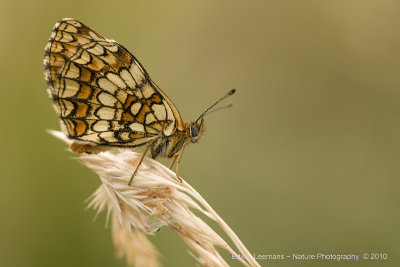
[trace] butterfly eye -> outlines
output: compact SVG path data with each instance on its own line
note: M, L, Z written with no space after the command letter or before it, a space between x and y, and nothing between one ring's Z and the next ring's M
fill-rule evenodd
M197 137L199 134L199 130L196 124L191 124L190 127L190 131L191 137Z

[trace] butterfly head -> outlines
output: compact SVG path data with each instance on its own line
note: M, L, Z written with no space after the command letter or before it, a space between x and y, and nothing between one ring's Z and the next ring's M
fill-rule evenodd
M218 108L213 109L213 107L219 103L226 98L235 93L236 89L231 89L227 94L212 105L204 112L202 113L196 121L192 121L189 125L189 131L190 141L193 143L197 143L201 138L203 134L204 130L204 116L213 112L227 107L231 107L233 105L230 103L228 104Z
M204 120L202 117L200 121L198 120L190 123L189 125L189 129L190 141L193 143L197 143L201 138L203 134L204 130Z

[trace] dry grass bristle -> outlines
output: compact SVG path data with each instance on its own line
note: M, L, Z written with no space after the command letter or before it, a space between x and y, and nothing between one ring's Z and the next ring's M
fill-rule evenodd
M134 266L160 266L157 258L159 254L145 235L153 235L163 226L168 227L182 238L185 243L190 247L199 263L205 266L229 266L216 249L221 248L227 251L246 266L260 266L255 260L236 235L203 198L186 182L177 180L174 172L155 160L145 158L138 171L131 186L128 183L141 155L126 149L118 149L114 151L101 152L97 154L81 154L78 159L100 176L101 185L90 198L88 206L99 212L107 209L108 219L111 216L113 239L118 256L126 256L128 264ZM227 242L223 239L199 217L195 215L193 211L198 211L210 219L218 223L236 247L240 254L233 250ZM62 132L50 131L56 137L68 143L72 143Z

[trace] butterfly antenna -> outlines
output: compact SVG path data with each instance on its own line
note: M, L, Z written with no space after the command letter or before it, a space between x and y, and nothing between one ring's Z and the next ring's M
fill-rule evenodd
M236 92L236 89L232 89L224 96L217 101L212 105L204 112L202 113L196 121L196 123L203 117L208 114L221 109L224 108L231 107L232 105L232 103L230 103L214 110L211 110L213 107L228 97L232 95Z
M215 112L216 111L226 108L232 107L233 104L231 103L227 103L229 104L226 104L222 106L211 110L203 114L205 115L201 116L203 117L207 115Z

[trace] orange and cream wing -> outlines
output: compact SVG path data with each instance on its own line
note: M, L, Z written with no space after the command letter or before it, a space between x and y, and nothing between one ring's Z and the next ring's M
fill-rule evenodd
M161 135L170 136L177 131L183 131L184 125L178 110L169 98L157 87L138 60L122 46L112 40L106 39L89 28L82 23L73 19L64 19L56 24L45 50L44 63L48 92L53 101L53 105L60 118L62 129L71 138L84 142L88 142L97 145L135 147L148 143Z

